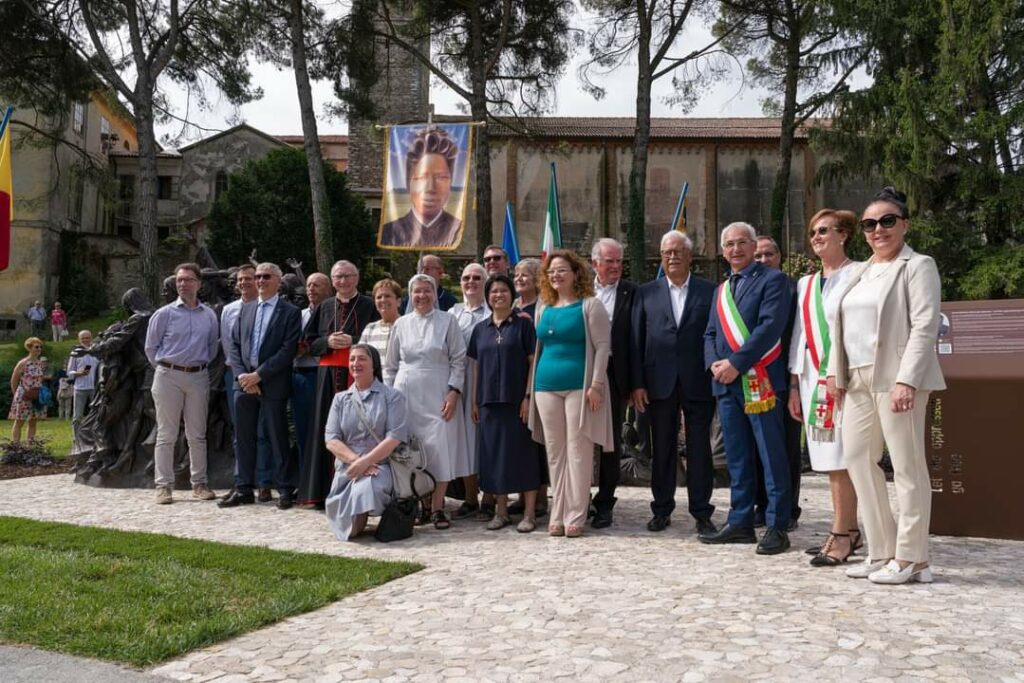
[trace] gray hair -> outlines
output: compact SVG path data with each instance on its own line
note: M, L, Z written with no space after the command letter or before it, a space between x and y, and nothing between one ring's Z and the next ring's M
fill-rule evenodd
M271 262L264 262L256 265L256 269L259 270L261 269L265 271L269 270L271 272L278 278L283 278L283 272L278 265Z
M331 270L333 271L334 268L348 266L354 269L357 276L360 274L359 268L351 262L347 260L338 260L332 265Z
M521 269L525 270L531 277L537 286L542 264L540 259L529 257L521 260L517 263L514 269L514 272L519 271Z
M602 249L608 247L617 249L621 254L624 253L624 248L622 244L613 238L605 237L606 238L601 238L594 242L591 252L591 261L599 260Z
M425 261L431 258L436 259L443 268L443 261L440 256L435 254L425 253L420 256L417 263L417 271L422 273Z
M682 241L685 248L692 253L693 249L693 240L686 234L674 229L672 229L662 235L659 244L659 249L664 248L666 242L670 240L678 240Z
M467 271L474 270L478 270L483 278L481 279L486 279L487 275L485 268L481 264L474 262L470 262L461 271L464 275Z
M331 286L331 280L329 276L323 273L319 272L314 272L309 275L306 279L306 284L314 280L322 280L326 282L328 286Z
M744 222L734 222L727 225L722 231L720 235L720 246L724 248L725 236L728 231L735 229L740 230L746 233L747 238L756 243L757 237L757 233L754 227L748 223Z

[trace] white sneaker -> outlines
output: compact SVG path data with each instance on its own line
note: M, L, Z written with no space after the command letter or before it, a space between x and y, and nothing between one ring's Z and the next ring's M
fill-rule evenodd
M929 567L914 570L916 564L912 563L901 569L898 562L894 559L889 561L884 567L870 574L868 578L871 582L879 584L901 584L909 582L931 583L933 578Z
M156 504L170 504L173 502L172 491L171 487L157 487L156 494Z
M846 576L850 578L867 578L873 573L881 569L886 566L888 560L883 560L873 561L866 559L861 563L854 565L846 569Z

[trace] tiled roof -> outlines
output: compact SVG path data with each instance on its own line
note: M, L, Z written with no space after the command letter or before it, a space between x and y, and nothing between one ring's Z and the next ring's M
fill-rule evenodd
M319 135L319 139L321 143L337 144L342 143L347 143L350 137L346 135ZM304 142L304 135L277 135L276 138L288 144L298 144Z
M508 123L491 124L491 134L499 137L526 135L564 139L596 139L619 138L632 139L635 131L635 117L526 117L519 119L499 117L499 121ZM690 118L681 117L677 118L651 118L651 139L777 139L780 134L780 118ZM815 119L797 131L797 139L806 139L810 127L824 124L823 120ZM434 119L439 122L468 120L467 116L439 115Z
M108 156L131 158L135 158L139 157L139 151L135 150L112 149L107 152ZM174 150L161 150L156 153L157 158L180 158L181 154Z

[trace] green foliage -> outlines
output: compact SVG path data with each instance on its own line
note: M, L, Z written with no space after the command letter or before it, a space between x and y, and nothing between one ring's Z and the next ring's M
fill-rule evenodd
M865 89L840 93L831 128L813 132L814 145L833 159L821 171L832 178L882 176L908 194L914 218L908 240L914 248L935 257L943 278L944 296L949 299L1004 296L1018 290L1016 250L1024 239L1024 177L1022 173L1021 132L1024 122L1024 6L1016 0L946 0L940 3L921 3L910 0L870 0L856 3L848 15L850 29L860 32L870 53L867 67L874 83Z
M0 465L51 466L57 463L51 455L45 437L39 436L37 431L37 436L32 439L23 439L17 443L4 439L0 439Z
M305 264L307 274L313 272L316 264L309 175L304 151L288 147L272 151L261 159L249 162L240 171L229 178L228 188L214 204L209 219L210 231L208 245L211 253L219 263L242 263L255 248L259 260L284 263L286 258L293 257ZM331 211L330 221L336 258L349 260L361 268L366 258L375 252L375 230L361 198L348 190L346 176L324 163L324 171Z
M966 299L995 299L1024 297L1024 250L1018 246L999 249L986 249L975 261L974 265L961 279L959 285L960 292Z
M281 551L183 539L162 535L135 533L0 517L0 564L6 569L0 576L0 640L84 656L147 666L322 606L421 569L420 565L404 562L384 562Z
M83 257L84 251L80 234L65 231L61 233L60 244L60 277L59 298L69 317L83 318L95 316L107 309L106 291L102 281L87 270Z

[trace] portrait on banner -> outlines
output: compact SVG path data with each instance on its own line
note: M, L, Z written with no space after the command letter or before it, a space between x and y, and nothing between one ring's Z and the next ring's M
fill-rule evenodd
M472 126L467 124L421 124L406 126L391 126L387 132L386 163L378 246L387 249L430 250L434 251L455 250L461 244L466 213L467 193L472 154Z

